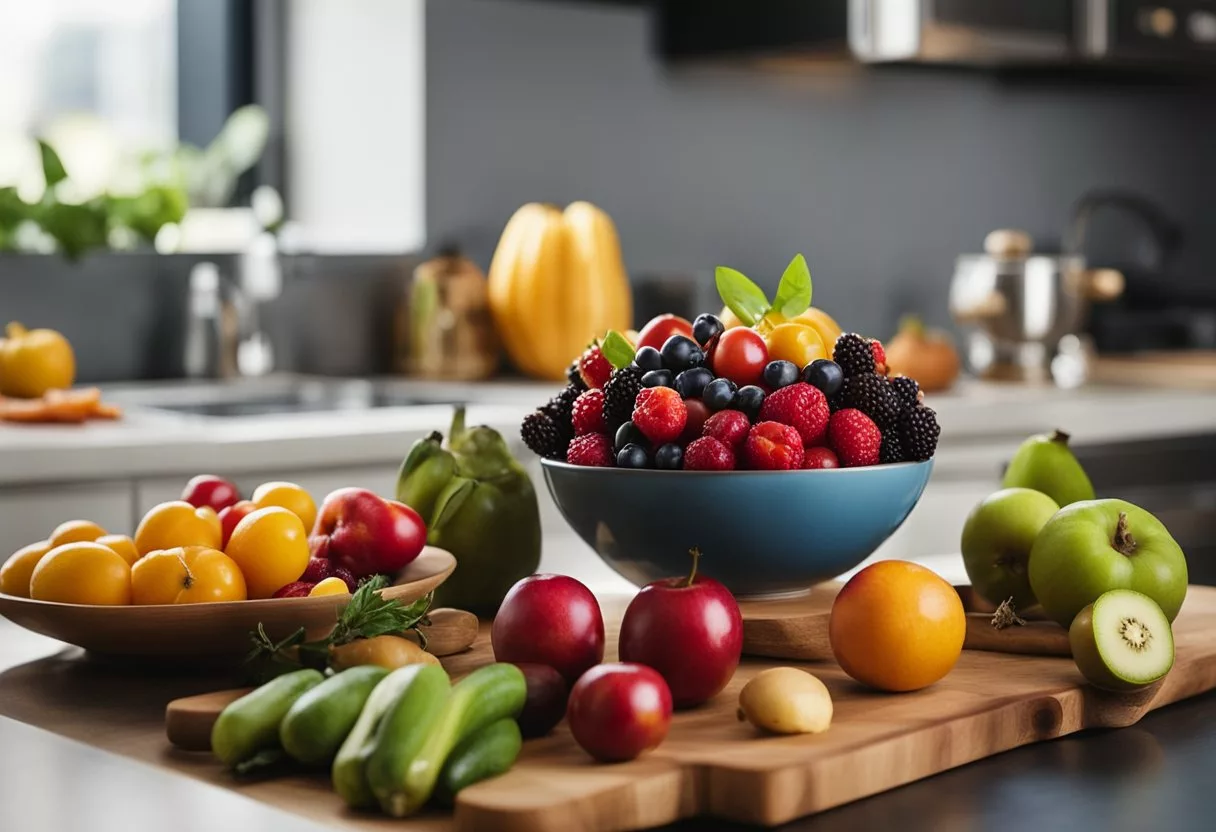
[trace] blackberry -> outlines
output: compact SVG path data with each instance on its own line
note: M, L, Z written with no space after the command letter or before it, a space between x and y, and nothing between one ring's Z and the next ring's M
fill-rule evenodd
M906 412L919 405L919 385L914 379L904 376L898 376L890 380L890 385L897 395L901 406L901 412Z
M902 416L899 421L898 430L906 461L921 461L930 459L934 454L940 433L940 428L936 419L935 411L925 405L918 405Z
M540 456L550 459L565 460L567 444L552 417L538 410L525 417L521 426L521 436L527 447Z
M875 373L876 367L874 356L869 341L865 338L855 333L843 333L836 341L833 354L833 359L842 369L846 378L856 375L869 374Z
M897 393L883 376L872 372L846 378L841 390L841 397L844 407L859 409L868 416L883 430L895 425L903 410Z
M614 433L623 424L631 419L637 396L643 387L641 380L646 371L634 366L626 366L614 372L603 387L604 397L603 415L606 427L610 433Z
M830 413L835 413L840 410L845 408L846 406L843 402L843 395L838 391L836 394L827 396Z
M904 461L904 455L902 441L899 434L896 430L889 430L883 434L880 449L880 464L888 464L902 462Z
M551 418L560 431L564 434L573 435L572 420L572 411L574 402L583 391L571 384L538 410Z
M578 392L583 392L589 388L582 378L580 373L577 358L568 368L566 374L567 379L570 386L576 388Z

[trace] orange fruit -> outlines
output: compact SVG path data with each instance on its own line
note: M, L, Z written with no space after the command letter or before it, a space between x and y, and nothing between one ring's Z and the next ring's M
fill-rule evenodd
M260 508L275 506L286 508L298 516L308 532L314 528L317 515L317 507L311 495L300 486L290 482L274 481L257 486L250 499Z
M788 360L801 369L816 359L829 357L829 353L818 331L808 326L793 322L777 324L765 337L770 360Z
M308 595L308 597L330 595L349 594L349 589L345 581L337 577L330 577L322 580L313 586Z
M71 345L63 335L53 330L45 329L26 330L21 324L14 322L7 325L7 338L0 341L0 394L21 398L39 398L50 389L63 389L71 387L75 374L75 359Z
M237 564L244 576L249 598L269 598L281 587L298 579L308 565L310 551L304 524L298 516L284 507L270 506L253 512L242 519L234 529L225 552Z
M0 567L0 593L19 597L28 598L30 590L30 578L39 561L53 548L48 541L40 541L21 548L11 555Z
M48 539L52 548L73 542L91 542L107 534L106 530L94 522L86 520L72 520L62 523L54 529Z
M207 506L196 508L189 503L180 500L162 503L154 507L144 516L136 530L133 541L141 556L153 551L193 545L217 548L221 545L221 529L218 516L212 508Z
M131 570L132 604L179 604L246 600L247 595L244 577L236 562L219 550L200 546L188 546L153 552L138 560Z
M131 568L121 556L108 547L92 542L73 542L53 549L42 558L33 571L30 581L30 597L36 600L95 605L126 605L131 603Z
M836 659L844 671L859 682L886 691L913 691L935 683L950 671L961 654L966 628L966 617L960 598L951 585L930 570L908 561L878 561L854 575L840 591L833 604L829 627L830 643Z
M125 535L110 534L102 536L93 541L112 549L126 560L129 565L132 565L141 557L132 538Z

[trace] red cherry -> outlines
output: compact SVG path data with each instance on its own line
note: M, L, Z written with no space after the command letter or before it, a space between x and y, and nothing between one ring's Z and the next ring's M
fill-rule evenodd
M642 346L650 346L659 350L670 336L679 334L692 338L692 324L684 318L670 314L664 314L656 317L651 320L640 330L636 346L639 350Z

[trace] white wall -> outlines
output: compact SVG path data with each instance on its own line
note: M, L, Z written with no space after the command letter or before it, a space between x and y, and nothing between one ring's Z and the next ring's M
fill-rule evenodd
M290 180L290 218L300 225L304 244L311 249L342 252L418 250L425 242L424 170L425 60L425 0L294 0L289 8L287 148Z

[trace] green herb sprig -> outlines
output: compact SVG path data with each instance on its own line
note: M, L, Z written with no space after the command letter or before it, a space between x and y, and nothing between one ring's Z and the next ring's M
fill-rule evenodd
M809 309L812 298L812 281L808 265L803 254L797 254L786 268L779 283L775 298L771 303L762 289L744 274L730 267L720 266L715 270L715 284L723 303L747 326L754 326L770 312L778 313L787 319L796 317Z

